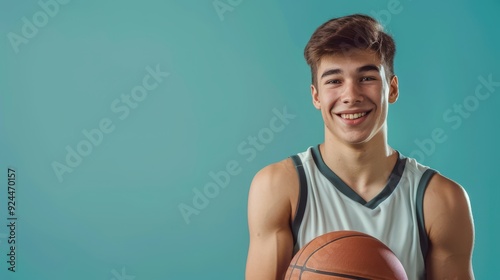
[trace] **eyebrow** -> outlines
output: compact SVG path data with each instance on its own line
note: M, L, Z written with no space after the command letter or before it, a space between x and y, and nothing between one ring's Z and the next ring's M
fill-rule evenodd
M362 72L375 71L379 72L380 70L380 68L373 64L369 64L360 67L355 70L359 73ZM343 70L337 68L335 69L330 69L325 71L321 76L321 78L323 78L330 75L341 74L343 73Z

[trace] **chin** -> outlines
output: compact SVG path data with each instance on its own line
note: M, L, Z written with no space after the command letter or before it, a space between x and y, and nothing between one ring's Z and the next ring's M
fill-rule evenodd
M369 142L370 138L371 137L363 135L349 136L344 135L339 137L337 136L333 136L332 139L334 139L335 142L342 143L349 145L358 145L367 144L365 143Z
M344 141L346 144L353 145L361 145L365 144L369 142L367 139L351 139Z

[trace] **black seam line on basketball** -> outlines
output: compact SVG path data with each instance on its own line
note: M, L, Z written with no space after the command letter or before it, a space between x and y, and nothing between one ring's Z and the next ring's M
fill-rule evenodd
M299 249L300 251L298 255L297 254L295 264L293 264L294 268L295 266L300 267L296 265L302 254L309 245L310 247L311 242L310 242L308 243L303 247ZM290 280L292 276L293 271L293 269L291 274L290 272L290 275L289 280ZM301 269L300 276L302 272L302 271Z
M321 246L319 247L310 254L304 262L303 266L306 267L308 261L311 257L315 253L324 247L334 242L345 238L354 237L365 237L371 238L369 237L364 235L358 234L352 234L354 235L345 236L337 238L333 240L329 241ZM301 273L302 275L302 272Z
M305 271L309 272L313 272L319 274L331 276L335 276L342 277L349 279L366 280L372 280L370 279L357 276L340 273L326 271L309 268L301 266L293 266L293 268L295 268L299 269L303 272Z
M293 275L294 269L299 269L300 271L302 270L302 266L294 265L295 264L290 264L289 267L290 272L289 275L288 280L291 280L291 278ZM284 280L286 280L285 278ZM299 278L300 280L300 277Z

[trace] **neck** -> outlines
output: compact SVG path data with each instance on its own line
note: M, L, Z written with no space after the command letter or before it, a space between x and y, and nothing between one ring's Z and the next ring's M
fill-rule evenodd
M397 160L397 153L387 144L386 131L382 128L381 131L366 143L358 144L343 143L332 137L325 137L325 143L320 145L320 149L323 159L328 167L338 175L347 184L356 191L363 193L369 188L376 189L383 188Z

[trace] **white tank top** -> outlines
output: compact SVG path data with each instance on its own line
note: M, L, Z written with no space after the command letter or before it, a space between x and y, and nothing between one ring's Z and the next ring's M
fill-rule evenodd
M324 162L320 153L318 145L291 157L295 164L300 180L300 191L296 214L291 226L295 245L294 254L302 247L316 237L332 231L343 230L354 230L368 234L380 240L392 250L402 263L410 280L425 279L425 258L428 246L428 239L423 220L423 195L429 180L437 172L422 165L411 158L406 158L400 154L384 189L374 198L367 202L342 181Z

